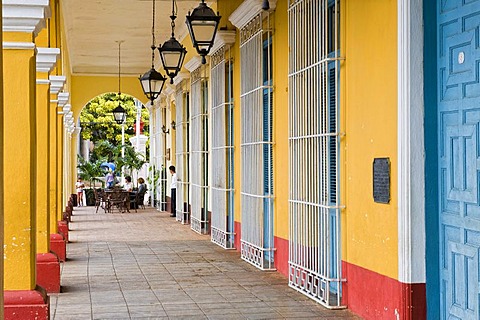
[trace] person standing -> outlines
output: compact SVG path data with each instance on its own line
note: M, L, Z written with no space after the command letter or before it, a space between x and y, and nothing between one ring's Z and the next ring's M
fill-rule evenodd
M81 178L78 178L75 187L76 187L77 197L77 207L84 206L83 199L83 191L85 187L84 183Z
M114 172L110 169L107 174L106 177L106 185L108 189L113 188L114 184L114 178L115 180Z
M176 193L177 181L177 177L174 166L170 166L169 169L172 176L171 185L171 212L170 217L175 217L176 215Z

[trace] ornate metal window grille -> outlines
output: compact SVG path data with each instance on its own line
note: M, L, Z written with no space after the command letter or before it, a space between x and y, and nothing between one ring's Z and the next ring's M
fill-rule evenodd
M191 73L191 119L190 117L191 131L190 139L191 145L191 149L190 153L191 159L190 165L191 181L191 229L200 234L209 234L208 203L208 114L208 83L206 78L201 76L202 66Z
M190 134L189 113L189 92L184 89L186 80L177 85L176 98L176 170L179 181L177 181L176 200L176 220L181 222L183 224L188 224L190 220L190 196L189 191L190 187L189 156L189 138Z
M240 30L241 78L241 145L242 168L241 183L242 218L241 231L241 257L246 261L263 270L274 270L273 203L274 196L273 189L273 92L272 69L272 33L270 29L269 13L261 13L251 20L245 27Z
M339 0L290 0L289 13L289 149L290 165L289 232L290 243L289 254L289 285L328 308L342 308L341 299L342 282L341 273L340 214L341 209L339 193L339 154L340 136L338 123L339 115L339 30L340 14Z
M161 153L160 188L160 201L161 211L165 211L167 208L167 175L166 162L167 164L166 153L167 139L166 134L160 129L161 131L160 141ZM167 108L166 103L167 102L163 101L160 111L161 111L161 122L160 127L164 126L167 127L166 118L167 120Z
M159 170L160 175L157 182L156 186L152 187L152 191L154 196L153 203L157 210L162 211L166 210L166 182L165 165L166 161L165 156L165 138L161 128L164 123L164 121L162 117L164 108L162 107L157 107L152 111L153 117L153 141L152 145L153 149L153 161L155 169Z
M214 53L211 60L212 106L212 167L215 168L212 173L212 183L211 187L212 197L212 220L211 241L226 249L234 249L234 243L233 191L234 193L233 178L233 97L233 64L231 60L225 57L226 46L224 46Z

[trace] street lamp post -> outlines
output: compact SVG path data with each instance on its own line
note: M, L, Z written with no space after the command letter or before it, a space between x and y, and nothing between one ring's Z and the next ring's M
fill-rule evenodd
M126 110L120 106L120 103L113 111L114 120L118 123L116 124L121 124L122 130L122 147L121 151L122 161L124 158L125 132L125 128ZM124 181L124 168L122 165L122 170L121 174L122 182Z

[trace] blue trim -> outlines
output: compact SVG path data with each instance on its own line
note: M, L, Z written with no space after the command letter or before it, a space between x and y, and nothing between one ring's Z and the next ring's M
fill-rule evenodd
M436 1L431 1L423 0L424 27L424 78L425 130L424 134L426 159L425 157L425 200L426 256L426 284L427 320L436 320L440 319L439 249L439 219L438 196L438 149L437 126L437 100L438 94L437 89L438 85L437 72L437 6Z

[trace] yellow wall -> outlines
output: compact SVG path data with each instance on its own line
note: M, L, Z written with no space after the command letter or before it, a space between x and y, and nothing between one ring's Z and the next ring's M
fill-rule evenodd
M49 165L49 124L50 92L48 83L37 83L36 120L36 172L35 176L36 196L36 218L37 226L36 230L37 234L36 242L37 246L37 253L49 253L50 232L49 215L49 183L50 173L48 163ZM48 73L43 73L37 72L37 80L48 80Z
M118 76L81 76L75 75L71 77L71 99L72 109L75 119L77 119L83 107L92 99L99 95L109 92L118 92ZM143 92L138 77L130 77L121 77L121 92L132 96L145 103L148 101Z
M57 232L57 167L58 163L56 155L57 143L57 134L56 123L58 115L57 114L57 102L49 104L49 113L48 117L49 125L49 201L50 223L50 233L53 234ZM57 99L57 95L52 95L49 97L53 100Z
M2 130L0 130L0 252L2 257L3 255L4 224L4 182L5 184L3 168L4 164L3 160L4 156L4 135ZM3 128L4 109L3 98L3 84L0 88L0 128ZM3 50L0 50L0 83L3 83ZM3 290L0 290L0 319L3 319L3 299ZM4 260L0 258L0 270L3 275L4 273ZM0 43L3 43L2 28L2 18L0 21ZM0 277L0 289L4 288L3 287L3 277ZM0 18L1 18L2 14L2 3L0 3Z
M56 204L57 212L57 221L61 221L63 218L62 214L65 207L65 204L63 200L63 174L64 176L63 168L64 164L63 157L63 146L64 142L63 135L63 115L57 113L56 122L57 146L56 150L57 168L57 206ZM60 113L62 108L57 108Z
M344 182L346 212L342 232L344 236L344 252L343 259L348 262L396 279L398 273L397 242L397 92L397 73L396 69L397 53L396 38L397 4L396 0L363 0L361 1L348 1L344 7L346 12L345 45L345 61L342 75L345 79L341 91L346 110L342 115L346 136L342 145L342 159L345 163ZM391 161L391 204L378 204L373 201L372 164L375 157L389 157Z
M59 0L50 0L50 4L51 18L48 20L47 27L49 35L48 42L49 47L56 48L60 48L61 44L60 35L61 37L60 28L60 15ZM57 59L57 63L54 68L54 70L50 73L53 75L62 75L62 54Z
M275 221L275 228L274 235L284 239L288 239L288 208L289 186L289 164L288 121L289 107L288 103L289 99L288 92L288 63L284 63L289 60L288 39L288 25L287 0L279 0L275 9L274 20L275 23L273 39L273 58L274 96L273 100L274 106L273 117L274 115L274 121L273 125L274 129L274 191L275 199L274 203Z
M3 69L5 75L13 75L3 82L4 88L4 124L3 129L4 139L4 182L10 191L4 194L4 290L33 290L35 286L35 214L34 161L35 151L34 147L35 135L35 67L34 48L22 50L4 49L3 54ZM17 35L20 38L33 40L31 36ZM9 39L17 38L10 34ZM4 41L7 36L4 32Z

